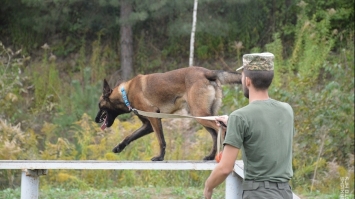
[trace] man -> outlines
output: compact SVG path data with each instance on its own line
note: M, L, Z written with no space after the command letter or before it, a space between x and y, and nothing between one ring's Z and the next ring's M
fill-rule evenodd
M204 196L208 199L212 197L213 189L224 181L228 175L232 172L239 150L242 149L242 154L244 165L243 199L251 198L280 199L292 198L292 190L288 183L293 175L292 164L292 144L294 133L294 121L293 110L289 104L269 98L268 89L272 81L274 74L274 55L270 53L256 53L243 55L243 66L237 69L237 71L243 69L242 74L242 84L244 96L250 100L248 105L231 113L229 117L227 116L218 117L216 120L227 125L223 154L220 161L215 168L205 183Z

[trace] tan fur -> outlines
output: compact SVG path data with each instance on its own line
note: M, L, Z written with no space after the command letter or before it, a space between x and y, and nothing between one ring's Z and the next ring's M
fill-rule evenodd
M100 98L99 108L100 110L96 118L96 122L100 122L102 111L111 112L108 114L109 121L107 127L111 126L113 121L116 116L124 113L130 112L123 101L121 90L122 86L126 90L128 99L132 107L136 109L149 112L166 113L173 113L184 108L186 108L191 115L196 116L207 116L216 115L221 104L222 98L221 84L241 84L241 75L236 73L224 71L210 70L200 67L189 67L175 70L164 73L156 73L145 75L139 75L128 81L120 84L111 91L107 83L104 83L104 90L103 94ZM160 149L160 154L152 159L154 161L160 161L164 159L166 145L160 118L147 118L142 116L138 116L143 123L142 127L138 129L126 138L112 150L117 153L122 151L130 142L154 131L159 139ZM196 120L201 124L209 131L213 139L213 147L210 154L203 159L207 160L214 159L216 151L216 141L218 128L214 121L202 120Z

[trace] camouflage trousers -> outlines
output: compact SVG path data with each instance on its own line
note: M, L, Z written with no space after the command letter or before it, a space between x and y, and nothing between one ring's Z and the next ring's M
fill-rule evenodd
M292 190L288 182L274 182L264 181L260 182L256 181L244 181L243 184L243 194L242 198L245 199L292 199L293 195Z

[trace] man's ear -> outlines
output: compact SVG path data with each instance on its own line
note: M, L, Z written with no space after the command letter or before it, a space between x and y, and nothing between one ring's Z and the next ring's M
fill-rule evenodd
M104 79L103 86L103 97L108 99L112 92L112 90L109 85L107 81L105 80L107 79Z
M251 79L249 77L245 77L245 83L246 87L250 87L252 83L251 84Z

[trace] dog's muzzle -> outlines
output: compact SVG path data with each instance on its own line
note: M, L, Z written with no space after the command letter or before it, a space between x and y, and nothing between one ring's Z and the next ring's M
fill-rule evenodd
M102 110L100 110L95 119L95 122L98 123L102 123L101 128L103 131L107 126L107 115L108 115L106 111Z

